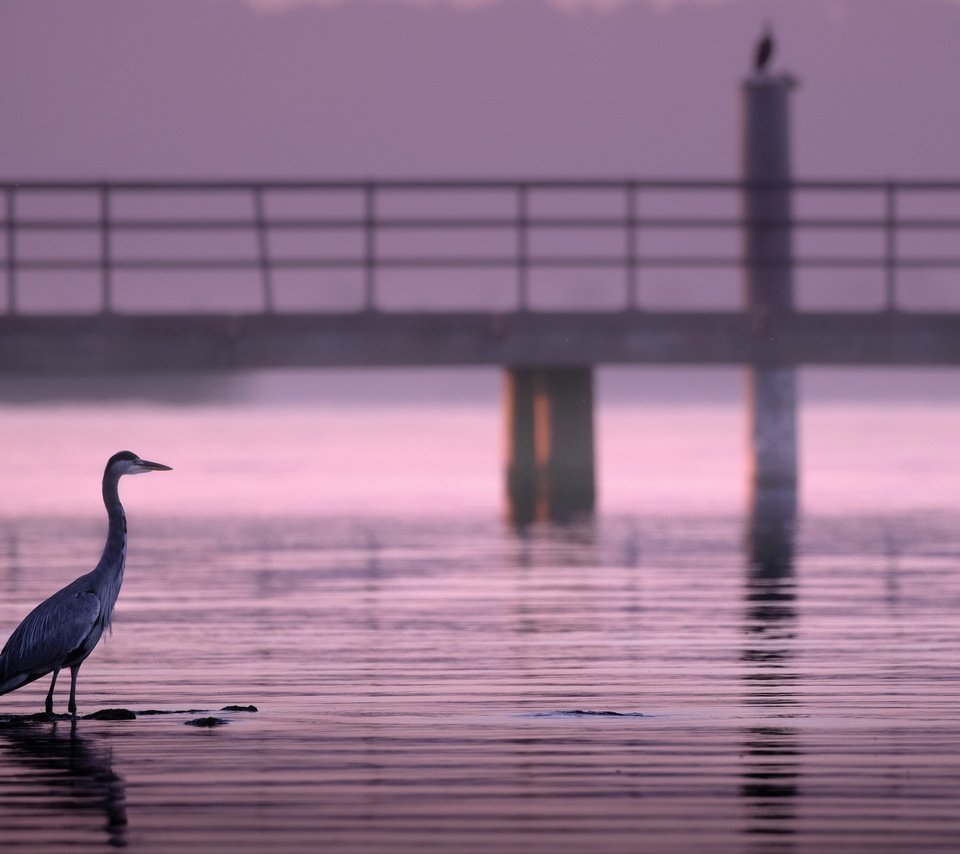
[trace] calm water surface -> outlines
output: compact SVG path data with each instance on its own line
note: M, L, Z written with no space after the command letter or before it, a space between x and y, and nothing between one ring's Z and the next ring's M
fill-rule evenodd
M226 704L256 704L259 713L223 712L228 725L207 731L183 725L195 711L136 719L0 727L0 833L4 850L81 851L124 845L139 851L816 851L955 851L960 840L960 515L949 505L957 480L943 471L960 411L929 415L918 443L901 442L901 413L881 424L891 455L882 472L857 466L884 438L856 427L869 414L822 409L804 421L807 468L796 534L774 530L774 549L756 550L743 506L739 415L735 410L623 411L601 424L601 481L608 485L600 515L590 526L513 531L499 520L498 445L484 436L497 415L453 411L424 432L411 412L390 415L395 455L364 447L385 413L336 417L118 409L132 438L122 441L115 420L81 407L54 411L27 406L8 414L0 532L0 633L5 635L38 600L92 565L102 545L96 473L115 444L174 465L176 472L123 483L131 530L129 565L112 635L80 671L80 713L106 708L216 711ZM46 680L0 699L0 715L41 709ZM67 475L58 491L55 471L35 471L26 451L52 442ZM656 456L638 424L674 424ZM468 433L429 465L443 427ZM342 454L324 472L319 433ZM360 488L380 470L388 492ZM56 444L66 418L79 440Z

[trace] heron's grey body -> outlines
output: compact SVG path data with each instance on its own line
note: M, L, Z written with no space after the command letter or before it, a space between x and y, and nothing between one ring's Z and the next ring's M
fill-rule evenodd
M119 498L118 485L121 475L170 469L164 465L142 460L130 451L122 451L110 458L104 471L102 491L109 522L106 542L101 559L92 571L78 578L38 605L15 629L0 654L0 694L8 693L52 672L53 676L46 700L46 712L52 713L54 688L59 671L66 666L71 670L71 688L68 709L72 715L76 713L76 682L79 669L111 624L112 614L123 580L127 538L126 518Z

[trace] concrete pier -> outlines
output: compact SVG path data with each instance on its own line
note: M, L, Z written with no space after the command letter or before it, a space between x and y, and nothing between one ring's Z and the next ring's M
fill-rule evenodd
M793 286L790 183L791 178L790 153L789 94L795 83L787 76L758 73L745 80L742 89L742 176L746 185L743 193L745 274L744 283L746 309L750 316L753 336L775 353L779 319L793 311ZM751 487L755 498L773 491L787 493L775 500L794 503L797 486L796 381L793 364L772 359L755 360L748 368L751 474Z
M595 507L595 482L593 404L593 372L591 367L552 367L548 368L509 368L505 376L505 410L507 421L507 485L509 510L512 521L521 524L537 521L571 521L591 514Z

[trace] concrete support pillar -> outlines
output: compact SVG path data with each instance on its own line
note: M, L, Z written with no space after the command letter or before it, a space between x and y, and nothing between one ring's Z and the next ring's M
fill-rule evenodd
M758 336L772 338L777 334L777 315L793 310L793 285L790 189L786 186L791 179L790 152L789 95L794 84L791 78L758 73L744 82L742 89L742 178L750 184L743 193L745 260L745 300ZM778 500L795 501L797 485L796 383L794 366L763 361L748 368L751 456L751 484L755 501L762 493L786 491Z
M570 521L591 514L595 506L595 484L593 406L593 373L590 367L569 368L513 368L506 371L507 463L507 489L511 520L520 524L536 521Z
M795 368L787 366L753 365L748 370L748 402L750 422L751 480L754 489L796 489L798 464L796 420L796 383Z
M536 392L536 370L527 368L513 368L505 371L505 397L507 472L507 491L509 514L512 520L518 523L530 523L536 518L537 498L540 491L535 452L535 423L534 412Z

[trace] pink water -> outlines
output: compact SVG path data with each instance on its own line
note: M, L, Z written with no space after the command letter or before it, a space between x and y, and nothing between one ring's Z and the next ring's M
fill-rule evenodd
M97 479L107 454L124 446L175 468L171 474L128 479L121 485L131 530L128 569L112 637L86 662L80 676L80 713L102 708L215 710L229 703L255 703L259 713L221 712L228 725L207 731L184 726L188 713L118 722L90 721L0 728L0 837L5 851L95 851L110 843L145 851L948 851L960 840L960 623L960 481L954 467L960 405L813 403L802 411L802 509L794 554L778 564L752 565L745 551L744 416L736 402L604 405L598 415L600 511L594 525L515 532L502 523L502 425L495 401L468 404L165 407L130 404L8 407L0 425L0 632L5 633L40 599L93 564L103 542ZM0 699L0 715L39 710L47 686L40 682Z
M128 507L140 516L296 516L373 514L394 517L496 515L502 510L504 425L497 403L468 404L267 406L224 405L191 407L112 403L12 407L5 410L0 429L0 517L100 515L97 479L107 455L124 447L174 466L174 477L130 480L124 484ZM960 507L960 466L951 465L955 439L960 433L960 403L933 406L916 403L813 403L801 408L801 505L812 514L884 513ZM600 513L629 514L738 513L746 504L746 414L738 402L709 404L614 405L599 409L596 424Z

